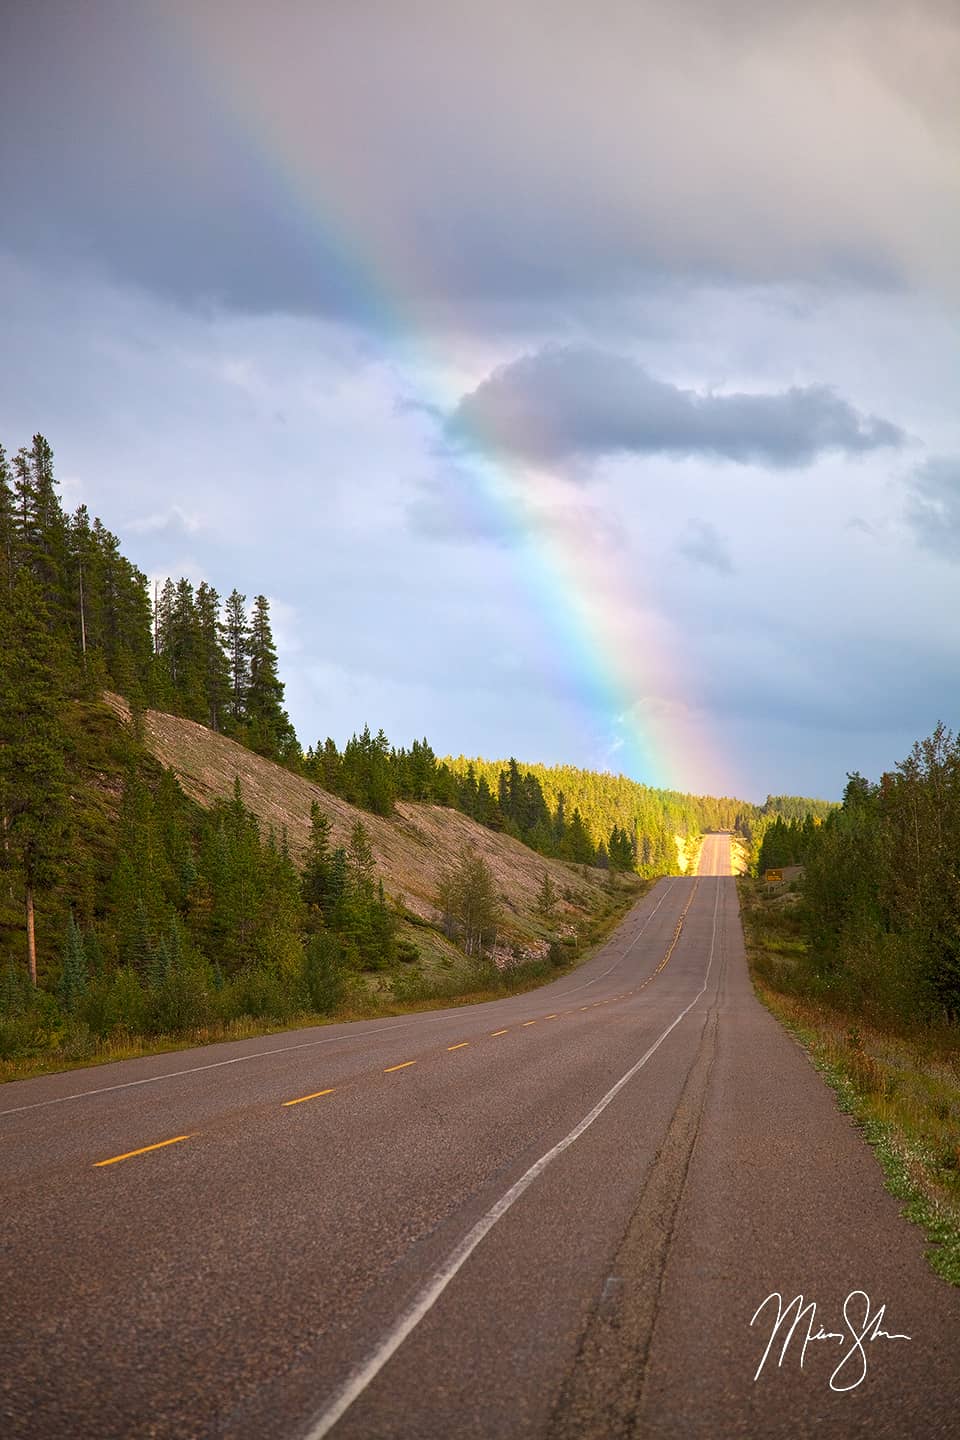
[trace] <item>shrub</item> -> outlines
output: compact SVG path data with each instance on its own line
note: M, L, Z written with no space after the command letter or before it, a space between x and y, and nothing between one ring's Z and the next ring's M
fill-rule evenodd
M103 1038L118 1030L141 1034L147 1028L149 1014L149 999L136 973L130 967L119 968L111 977L98 977L88 988L79 1002L77 1011L79 1019L86 1024L94 1035Z
M397 961L405 964L413 964L418 963L421 957L419 947L411 941L406 939L400 939L396 945L396 957Z
M310 938L304 950L303 967L304 980L311 1006L318 1014L333 1014L342 1004L346 994L346 982L347 968L342 944L334 934L321 931Z

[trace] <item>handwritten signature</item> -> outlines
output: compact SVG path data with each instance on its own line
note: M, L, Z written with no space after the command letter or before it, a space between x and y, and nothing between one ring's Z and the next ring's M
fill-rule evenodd
M765 1349L754 1377L756 1383L782 1330L782 1343L777 1368L782 1366L789 1346L796 1331L800 1331L800 1366L802 1370L808 1344L818 1341L834 1341L842 1345L851 1343L830 1376L829 1387L836 1392L846 1392L857 1388L866 1377L867 1369L866 1343L878 1340L911 1340L909 1335L888 1332L882 1328L886 1309L883 1304L874 1312L866 1291L854 1290L849 1293L843 1305L843 1318L846 1328L843 1332L826 1331L816 1320L817 1304L814 1300L805 1304L803 1295L798 1295L786 1305L780 1292L772 1292L758 1307L749 1323L753 1326L766 1308L775 1302L775 1317Z

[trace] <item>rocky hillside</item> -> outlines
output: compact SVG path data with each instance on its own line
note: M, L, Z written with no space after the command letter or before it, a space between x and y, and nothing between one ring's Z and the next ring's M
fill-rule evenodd
M386 890L410 911L430 921L437 917L440 879L465 846L471 846L484 857L495 875L508 927L519 938L542 931L536 915L536 897L546 870L563 900L558 908L576 921L577 912L590 914L600 905L606 881L605 873L546 858L510 837L484 828L460 812L439 806L398 802L395 818L386 819L358 809L320 787L197 723L149 709L143 716L143 739L156 760L176 774L185 792L204 807L231 794L238 777L245 803L259 818L263 828L286 829L291 852L299 857L308 842L311 804L316 801L331 820L334 844L345 844L357 819L366 827ZM130 723L130 709L121 697L108 693L104 698L125 722Z

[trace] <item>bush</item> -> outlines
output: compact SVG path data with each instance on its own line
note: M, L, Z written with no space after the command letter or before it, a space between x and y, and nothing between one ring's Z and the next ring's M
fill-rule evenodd
M311 1006L316 1013L328 1015L334 1013L343 1003L346 993L347 966L342 945L339 939L329 932L319 932L310 938L304 950L303 969L304 980Z
M400 939L396 945L396 961L406 964L415 964L420 961L421 956L420 951L417 945L411 941L406 939Z
M255 1019L285 1020L297 1012L300 1007L300 996L274 972L262 967L253 967L241 973L223 995L233 1018L245 1015Z
M45 1048L50 1042L50 1034L41 1017L37 1012L27 1012L19 1014L0 1017L0 1060L9 1060L37 1053Z
M176 1032L207 1025L212 1017L214 988L212 975L204 964L186 964L169 971L153 998L152 1009L152 1028L158 1033Z
M87 1025L94 1035L102 1039L118 1030L142 1034L148 1026L150 1003L136 972L123 966L110 977L98 977L89 987L78 1004L78 1018Z

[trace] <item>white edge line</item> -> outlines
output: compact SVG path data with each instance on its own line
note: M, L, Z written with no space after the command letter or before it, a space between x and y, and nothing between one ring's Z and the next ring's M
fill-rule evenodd
M674 887L675 883L672 879L662 897L646 919L637 934L624 951L606 971L590 980L567 991L560 992L560 998L577 993L607 976L623 962L642 936L650 923Z
M438 1023L451 1017L447 1014L428 1017L419 1015L416 1020L365 1030L362 1035L354 1034L326 1036L318 1040L282 1046L227 1059L111 1085L51 1098L0 1110L0 1118L37 1109L114 1092L237 1064L247 1061L348 1040L363 1039L364 1035L383 1033L425 1023ZM609 970L580 986L576 990L584 988L603 978L622 961L639 938L670 892L671 884L629 947ZM576 993L572 990L563 994Z
M430 1310L482 1240L558 1155L574 1144L653 1055L667 1037L699 1000L706 990L715 950L720 889L717 884L710 952L702 986L695 996L647 1050L568 1134L534 1163L476 1223L426 1284L366 1361L351 1374L305 1434L304 1440L322 1440L383 1368Z
M280 1046L227 1059L125 1082L39 1101L0 1111L0 1117L103 1094L237 1064L249 1060L282 1054L306 1048L314 1048L321 1045L360 1039L365 1035L388 1032L403 1028L409 1028L411 1024L422 1022L418 1021L378 1027L364 1031L362 1035L350 1033L326 1037L310 1042L299 1042L293 1045ZM438 1016L429 1019L450 1018Z

